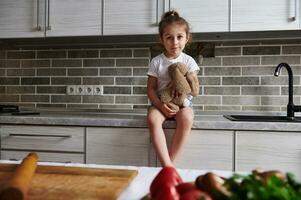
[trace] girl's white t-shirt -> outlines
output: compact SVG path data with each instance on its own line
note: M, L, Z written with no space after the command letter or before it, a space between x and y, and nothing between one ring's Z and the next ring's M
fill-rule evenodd
M174 63L179 62L184 63L187 67L189 72L199 71L200 69L196 62L195 61L192 57L182 52L177 58L173 59L168 59L163 53L153 58L150 64L149 70L148 70L147 74L148 76L152 76L157 78L157 92L159 96L163 90L164 90L171 80L169 75L168 72L168 66Z

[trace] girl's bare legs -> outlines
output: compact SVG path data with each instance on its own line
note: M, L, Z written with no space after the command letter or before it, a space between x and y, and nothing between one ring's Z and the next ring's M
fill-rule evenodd
M175 118L176 120L176 129L174 135L173 134L170 150L170 158L172 162L173 162L186 142L190 133L193 122L194 114L192 108L188 107L185 107L178 111Z
M166 118L159 110L154 107L151 107L148 112L147 121L148 121L148 125L150 132L151 139L155 149L160 161L162 166L173 166L173 164L170 158L166 141L165 135L163 130L162 125Z

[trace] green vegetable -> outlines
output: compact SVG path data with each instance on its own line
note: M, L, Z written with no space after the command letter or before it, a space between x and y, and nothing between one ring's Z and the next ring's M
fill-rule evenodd
M222 196L216 200L301 200L301 183L298 183L295 178L292 174L288 173L286 176L286 180L283 180L275 176L272 176L267 179L267 181L263 181L260 177L255 174L252 174L244 176L236 174L229 178L225 180L224 186L230 191L231 195L228 197Z

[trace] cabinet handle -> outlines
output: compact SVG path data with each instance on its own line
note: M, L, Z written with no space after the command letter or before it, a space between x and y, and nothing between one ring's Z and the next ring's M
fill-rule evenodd
M297 13L297 0L293 1L295 2L294 9L294 16L290 17L289 19L292 21L296 21Z
M50 30L51 30L50 21L50 0L47 0L48 7L47 10L47 18L48 16L47 21L47 28L45 29Z
M41 0L37 0L37 24L36 29L37 31L41 31L41 27L39 23L39 18L40 12L39 14L40 10L40 2L39 1Z
M73 136L69 135L57 135L43 134L39 135L31 134L9 134L9 137L50 137L65 138L70 138Z

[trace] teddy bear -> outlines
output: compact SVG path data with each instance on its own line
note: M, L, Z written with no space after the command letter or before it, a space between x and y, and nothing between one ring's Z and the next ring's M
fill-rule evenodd
M197 95L199 90L198 85L198 80L196 80L194 76L189 76L188 70L185 64L180 62L179 62L171 64L168 68L168 73L171 79L170 83L168 85L163 91L160 97L161 102L165 103L166 104L173 110L178 111L181 107L185 107L189 106L190 102L187 98L187 95L190 94L193 96ZM171 91L175 91L178 95L172 94L173 92Z

